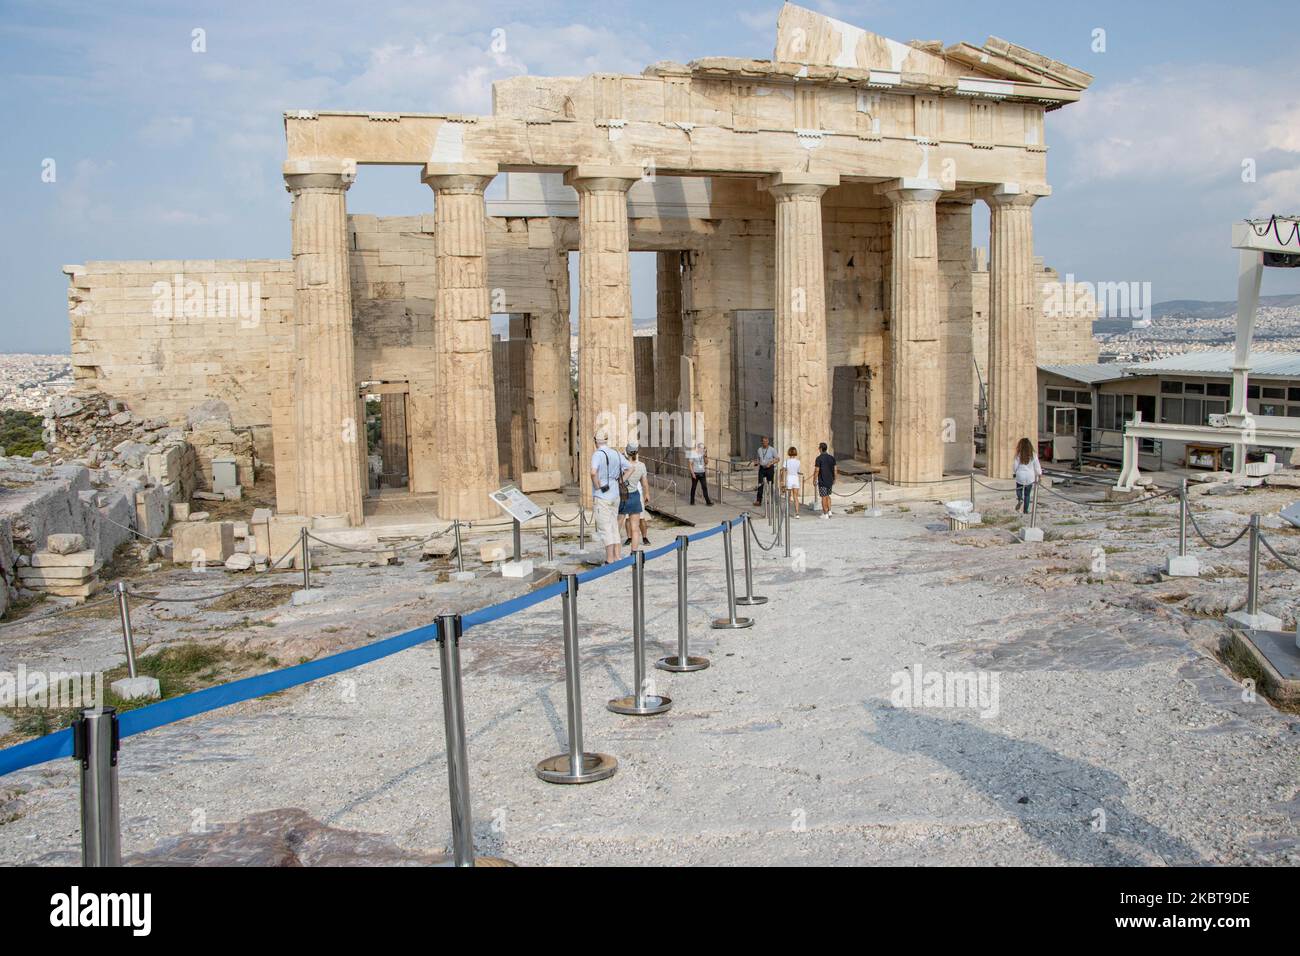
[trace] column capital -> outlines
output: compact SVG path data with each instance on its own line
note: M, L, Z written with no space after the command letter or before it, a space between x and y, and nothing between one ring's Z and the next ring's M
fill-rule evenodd
M483 192L491 181L499 172L499 164L482 162L467 162L463 163L426 163L421 174L421 181L436 191L453 190L468 192Z
M946 189L941 180L927 178L905 177L880 183L874 187L875 194L885 196L891 203L910 202L936 202Z
M1039 198L1051 195L1051 187L1045 184L1002 183L974 191L975 195L983 200L990 206L1013 206L1028 207L1033 205Z
M295 159L286 161L283 165L282 172L286 182L286 189L291 192L308 188L347 190L356 179L356 161L341 159Z
M589 164L580 164L565 171L563 179L565 184L580 191L596 190L625 192L636 182L643 178L644 170L642 166L633 164L611 165Z
M804 171L782 171L765 177L761 182L762 187L767 189L778 200L804 196L820 198L827 189L838 186L841 180L838 173L816 173Z

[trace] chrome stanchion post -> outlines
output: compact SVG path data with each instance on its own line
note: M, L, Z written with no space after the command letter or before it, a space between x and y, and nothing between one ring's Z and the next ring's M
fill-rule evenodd
M552 522L553 514L552 507L548 505L546 512L546 533L547 561L554 561L553 534Z
M586 529L585 506L579 500L579 551L585 551Z
M1039 482L1036 481L1028 486L1028 492L1031 496L1030 523L1030 528L1036 528L1036 513L1039 495Z
M1188 504L1187 495L1188 483L1185 477L1181 482L1179 502L1179 557L1186 557L1187 533L1187 514Z
M582 721L581 684L577 606L578 576L568 573L565 577L565 592L561 594L565 657L566 698L569 752L547 758L536 765L536 774L543 781L560 784L583 784L608 779L617 769L617 760L608 754L585 752ZM575 766L573 754L582 755Z
M520 562L522 557L521 526L519 519L513 517L512 522L513 552L513 559L516 563Z
M791 547L791 536L790 511L788 501L784 510L784 519L783 523L784 529L784 534L783 538L784 544L784 557L789 558L792 556Z
M305 526L300 529L300 561L302 566L303 582L303 591L310 590L310 561L307 529Z
M121 865L120 808L118 773L118 756L120 743L116 707L84 708L73 726L73 757L80 762L80 798L82 841L82 866L87 867L116 867Z
M129 598L125 582L119 581L117 585L117 593L119 614L125 649L129 678L134 680L137 676L136 661L130 617Z
M655 663L656 668L671 672L691 672L707 668L711 663L706 657L690 657L688 643L688 558L687 554L690 538L685 535L678 535L676 539L678 543L677 562L677 605L678 655L665 657Z
M474 851L466 735L464 717L459 643L463 632L461 615L443 613L438 619L440 666L451 817L453 853L452 866L471 867L477 865ZM505 862L485 857L477 861L491 865Z
M1252 514L1250 518L1249 535L1249 550L1248 591L1246 612L1252 619L1259 613L1257 608L1259 569L1259 540L1260 518L1259 514Z
M969 476L970 484L970 498L972 505L975 503L976 491L976 485L974 473Z
M457 517L453 523L456 552L456 556L457 572L462 574L464 570L461 531L459 519Z
M882 512L877 505L877 497L875 477L875 471L869 472L871 502L870 508L866 513L868 517L882 517Z
M468 775L468 759L464 723L459 647L461 632L461 619L459 615L440 615L439 620L440 672L442 689L452 833L454 866L469 867L474 865L472 822Z
M645 674L645 614L644 591L644 550L639 550L633 553L633 614L634 694L613 699L607 703L607 709L612 712L625 715L644 716L659 714L671 709L671 699L665 696L646 693L648 683Z
M734 570L734 559L732 549L732 521L722 521L723 531L724 566L726 577L727 617L713 620L711 627L715 629L737 629L753 627L753 618L738 618L736 612L736 600Z
M736 599L736 603L743 606L753 606L765 604L768 599L764 596L758 596L753 593L751 544L750 538L752 531L748 515L742 514L740 518L742 529L745 591L744 595Z

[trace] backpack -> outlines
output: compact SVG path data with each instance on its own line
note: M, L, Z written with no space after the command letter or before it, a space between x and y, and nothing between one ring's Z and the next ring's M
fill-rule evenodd
M620 471L617 480L620 502L625 502L629 494L629 488ZM602 449L604 455L607 463L606 470L608 475L609 461L608 450Z

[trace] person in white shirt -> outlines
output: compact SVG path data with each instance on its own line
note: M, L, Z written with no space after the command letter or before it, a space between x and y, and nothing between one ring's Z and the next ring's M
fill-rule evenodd
M687 456L691 477L690 504L694 505L697 484L702 490L706 505L711 506L712 502L710 498L706 477L708 457L703 443L697 443L691 453Z
M608 431L600 428L594 436L596 448L591 460L590 478L592 483L595 520L598 536L605 548L607 564L622 559L618 525L618 510L620 502L619 482L627 468L627 462L619 451L608 447Z
M758 468L758 478L755 505L760 507L763 501L764 485L775 481L774 470L777 459L777 450L770 445L769 436L762 436L756 457L753 462Z
M1031 441L1026 437L1018 441L1013 467L1013 476L1016 482L1017 510L1023 509L1023 513L1028 514L1031 509L1032 496L1036 485L1043 474L1042 468Z
M645 512L648 505L647 491L649 485L646 465L638 460L639 446L635 443L631 443L626 446L625 460L627 464L623 477L628 489L627 498L619 505L619 516L625 516L627 535L625 543L634 551L640 550L643 542L645 521Z
M801 465L796 447L789 446L784 464L785 478L785 490L789 500L788 504L793 518L800 518L800 492L802 480L801 471Z

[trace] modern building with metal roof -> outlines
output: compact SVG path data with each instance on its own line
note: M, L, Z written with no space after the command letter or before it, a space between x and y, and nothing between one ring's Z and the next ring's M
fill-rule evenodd
M1231 377L1234 357L1232 351L1190 352L1145 363L1123 365L1125 375L1158 375L1172 373L1185 376ZM1251 379L1300 379L1300 353L1290 352L1252 352L1249 361Z

